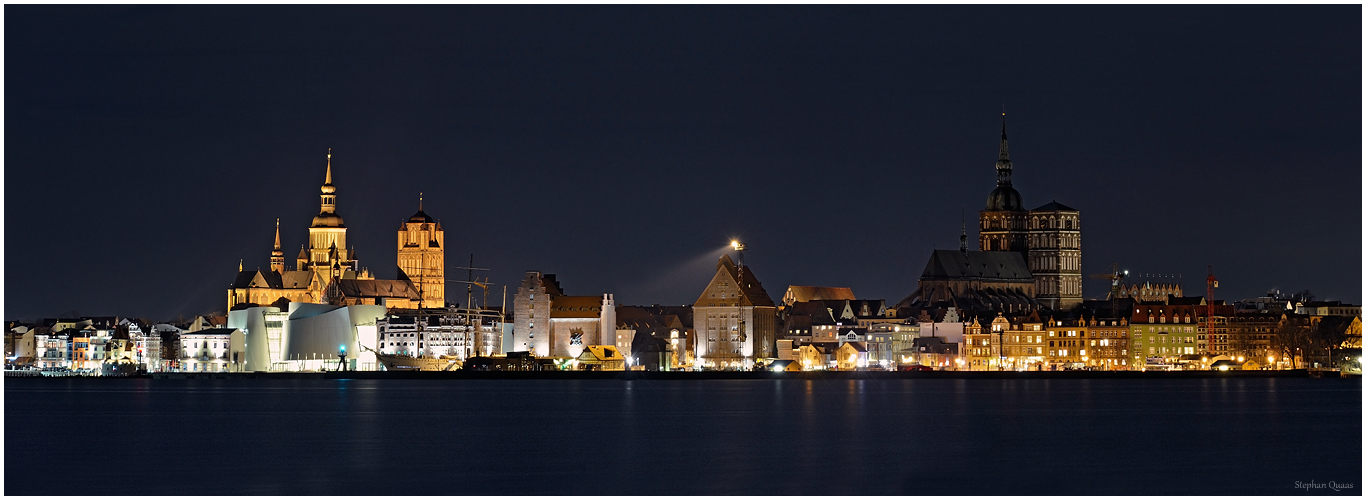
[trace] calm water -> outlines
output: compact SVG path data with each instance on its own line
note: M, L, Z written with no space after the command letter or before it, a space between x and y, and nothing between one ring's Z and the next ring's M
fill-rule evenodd
M5 494L125 494L357 494L361 495L506 494L950 494L1296 494L1295 483L1352 483L1342 494L1362 494L1362 408L1360 379L1030 380L697 381L539 380L42 380L6 379L5 384Z

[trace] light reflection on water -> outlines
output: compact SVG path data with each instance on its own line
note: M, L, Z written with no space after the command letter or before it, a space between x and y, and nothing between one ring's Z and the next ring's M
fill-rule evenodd
M323 381L319 380L9 380L5 381L5 492L11 494L338 494L365 495L534 494L1294 494L1293 481L1338 481L1361 485L1361 380L1259 379L1119 380L714 380L710 381L608 380ZM100 428L130 438L120 457L83 470L86 480L69 481L61 464L89 438L67 429Z

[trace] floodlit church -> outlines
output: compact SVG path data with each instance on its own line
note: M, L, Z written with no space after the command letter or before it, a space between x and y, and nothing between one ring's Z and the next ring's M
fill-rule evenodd
M444 307L444 232L439 223L424 213L419 203L419 211L403 223L398 232L398 256L399 280L376 280L369 270L359 266L354 247L347 245L347 230L343 217L336 211L337 190L332 178L331 155L329 150L324 182L320 190L320 212L312 219L307 245L300 249L293 269L286 268L277 219L274 246L271 253L269 270L245 271L239 263L239 273L228 289L228 310L257 306L285 307L290 302L340 305L383 305L390 308L408 309Z

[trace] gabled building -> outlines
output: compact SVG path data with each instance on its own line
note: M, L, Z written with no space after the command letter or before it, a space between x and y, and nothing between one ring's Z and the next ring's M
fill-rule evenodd
M1043 328L1044 321L1036 310L1026 316L1008 322L1008 330L1001 333L1000 342L1004 357L1006 370L1035 371L1044 369L1046 362L1045 338L1046 332Z
M577 358L587 345L617 346L617 327L614 298L610 293L597 296L570 296L565 294L554 274L543 274L538 271L527 271L513 299L513 339L511 351L528 351L534 357Z
M845 371L850 371L866 369L869 363L867 346L862 342L845 342L838 347L836 351L836 365L838 370Z
M575 359L578 363L579 369L601 371L621 371L625 369L626 361L621 351L610 345L589 345L584 347L579 355Z
M615 307L616 323L616 346L624 352L636 353L647 347L636 343L646 336L664 343L667 354L667 365L662 362L658 366L679 367L692 365L692 356L687 350L694 333L692 323L692 306L666 306L654 305L652 306L619 306Z
M726 254L718 260L715 273L693 306L696 340L694 348L696 366L709 369L752 369L758 360L776 358L777 307L748 266L738 265Z

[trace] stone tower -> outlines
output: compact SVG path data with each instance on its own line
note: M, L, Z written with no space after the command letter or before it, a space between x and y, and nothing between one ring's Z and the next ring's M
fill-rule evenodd
M1080 212L1055 201L1032 210L1024 210L1020 193L1013 188L1011 178L1013 166L1009 154L1004 114L1003 112L1000 151L996 164L997 186L989 195L986 207L980 214L980 250L1018 252L1024 254L1030 273L1035 281L1034 296L1041 304L1053 309L1068 309L1082 301Z
M333 184L330 162L331 154L329 148L325 180L320 191L320 213L312 219L312 223L309 229L309 239L307 268L314 271L315 275L323 284L330 283L334 275L340 275L349 270L355 270L346 241L346 227L342 218L335 210L336 188Z
M397 263L399 270L399 279L411 282L421 295L423 308L445 308L444 249L444 232L439 222L434 220L423 211L421 196L418 211L401 224L397 236Z
M1030 211L1028 215L1029 237L1028 263L1035 280L1036 299L1054 309L1067 309L1082 302L1081 250L1080 245L1081 236L1079 211L1054 201Z

